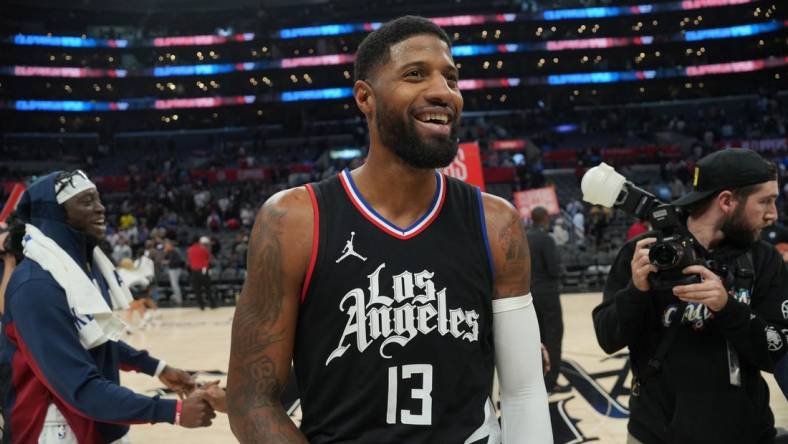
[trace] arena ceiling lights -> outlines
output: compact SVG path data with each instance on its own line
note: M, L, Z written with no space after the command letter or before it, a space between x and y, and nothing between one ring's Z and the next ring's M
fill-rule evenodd
M18 45L48 46L77 48L82 47L101 47L116 48L139 47L202 46L218 45L233 42L246 42L265 37L284 39L341 35L372 31L382 26L378 21L352 24L332 24L316 26L288 28L275 31L268 36L259 36L254 33L243 33L226 36L220 35L203 35L163 37L151 39L101 39L85 37L20 34L4 38L6 42ZM607 18L624 16L645 15L662 12L693 10L754 3L759 0L685 0L671 2L630 6L595 7L549 10L528 14L463 15L459 16L435 17L430 20L443 27L454 27L487 24L542 20L551 21Z
M103 78L201 76L206 76L238 72L340 65L353 63L355 56L350 54L335 54L329 55L288 58L279 60L218 64L206 64L166 66L136 70L35 66L12 66L0 67L0 74L25 77ZM680 41L699 41L729 38L739 38L774 32L788 27L788 21L779 21L774 20L767 22L691 31L668 36L651 36L592 38L526 43L474 45L457 45L452 48L452 54L457 58L496 54L525 52L597 49L631 46L643 46L658 43Z
M352 87L292 91L255 96L210 97L179 99L163 99L141 98L114 102L74 101L22 100L0 102L0 108L13 109L20 111L47 111L70 112L117 111L151 109L212 108L216 107L271 102L287 102L342 99L352 97ZM685 68L677 68L654 70L581 73L519 78L461 80L459 84L460 90L471 90L491 88L510 88L522 85L562 85L599 84L658 79L743 73L788 66L788 56L775 58L693 66Z

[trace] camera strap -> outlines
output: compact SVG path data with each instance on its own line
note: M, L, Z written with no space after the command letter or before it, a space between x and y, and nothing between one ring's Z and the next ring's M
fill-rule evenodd
M734 293L745 289L751 297L754 280L754 268L752 254L751 250L744 253L736 258L736 269L734 273L732 286ZM732 345L730 341L726 340L727 355L729 375L729 383L733 386L739 387L742 385L741 376L741 367L738 353Z
M671 317L669 326L666 331L657 347L656 351L649 361L642 375L641 382L646 380L654 376L660 371L663 360L675 339L681 324L680 319L687 307L687 302L682 302L678 307Z

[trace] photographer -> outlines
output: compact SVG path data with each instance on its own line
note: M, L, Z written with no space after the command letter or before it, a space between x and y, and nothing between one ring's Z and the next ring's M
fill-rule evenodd
M781 257L773 247L758 240L762 229L775 221L778 190L775 167L750 150L728 149L701 158L696 167L692 192L673 203L687 214L676 230L685 240L687 257L694 257L690 266L683 266L671 278L676 285L668 285L656 264L665 257L649 257L649 251L663 234L651 232L630 241L622 248L612 268L604 290L604 301L592 311L596 334L602 349L612 354L628 346L634 376L630 401L629 443L770 443L775 437L774 417L769 407L769 391L760 371L771 372L786 350L788 322L781 308L788 306L788 281Z

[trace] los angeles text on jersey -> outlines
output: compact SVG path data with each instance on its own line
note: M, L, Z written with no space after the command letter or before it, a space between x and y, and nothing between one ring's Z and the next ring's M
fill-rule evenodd
M326 361L326 366L334 359L340 357L352 346L354 338L358 351L362 353L376 340L382 339L379 348L380 355L386 359L392 356L385 351L391 343L403 347L418 335L438 334L477 343L479 334L478 314L475 310L451 309L447 307L446 288L436 291L433 281L434 273L426 270L416 273L405 271L393 277L393 298L380 293L380 274L387 264L383 263L369 276L369 296L361 287L348 291L340 301L339 309L349 317L336 349L331 352Z

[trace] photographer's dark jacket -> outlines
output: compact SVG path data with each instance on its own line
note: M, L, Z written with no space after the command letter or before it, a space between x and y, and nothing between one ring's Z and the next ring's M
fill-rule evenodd
M700 251L719 265L726 265L731 272L723 279L730 296L726 306L716 314L701 305L687 305L683 316L672 316L682 305L671 292L641 292L632 285L630 264L636 242L641 236L627 243L620 251L606 283L603 302L592 313L598 342L608 354L629 347L635 380L630 403L629 432L644 443L706 443L725 444L770 443L774 438L774 418L769 406L769 391L760 371L772 372L776 363L788 350L788 279L781 256L772 246L760 241L749 248L754 277L747 279L733 277L744 261L738 256L747 256L747 251L722 244L712 253ZM661 369L654 376L646 376L646 370L668 328L669 318L681 323L662 360ZM734 351L741 368L741 386L732 385L729 368L728 343Z

